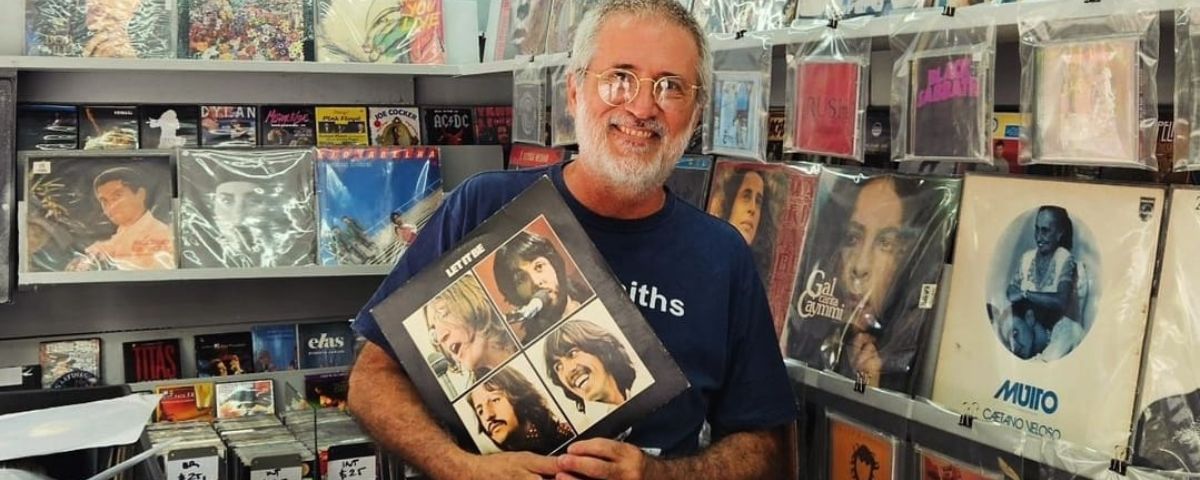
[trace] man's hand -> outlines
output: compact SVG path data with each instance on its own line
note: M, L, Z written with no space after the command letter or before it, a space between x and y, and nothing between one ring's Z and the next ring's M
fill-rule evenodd
M645 454L638 448L629 444L601 438L596 438L574 443L567 449L567 453L558 457L557 466L562 472L557 474L556 480L578 480L583 478L599 480L639 480L643 478L648 461Z
M883 362L876 345L874 336L866 333L858 333L853 337L850 348L850 354L854 371L864 376L868 385L878 387L880 384Z
M464 474L455 478L476 479L488 479L501 478L506 479L537 480L554 477L560 470L557 465L554 457L543 456L526 452L508 452L486 455L470 455L470 461L466 462L467 470Z

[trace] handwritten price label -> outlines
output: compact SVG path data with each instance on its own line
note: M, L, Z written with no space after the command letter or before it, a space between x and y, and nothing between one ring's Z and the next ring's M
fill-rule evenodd
M173 480L218 480L218 456L208 456L206 457L199 457L176 460L168 460L165 465L166 477Z
M327 478L331 480L373 480L377 479L376 466L376 456L361 457L329 461Z
M286 467L252 471L250 475L250 480L301 480L302 476L302 469L299 465L292 467Z

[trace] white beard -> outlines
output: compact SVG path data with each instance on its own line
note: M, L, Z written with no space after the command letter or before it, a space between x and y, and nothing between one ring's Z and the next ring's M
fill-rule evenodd
M659 120L650 120L639 126L659 133L661 143L655 156L655 147L649 147L630 155L616 154L608 138L608 128L614 124L629 125L635 123L627 113L618 112L602 119L593 116L584 101L578 101L575 113L575 124L580 154L576 162L588 173L601 179L609 191L622 198L633 199L648 195L657 189L661 189L687 146L691 134L690 130L671 135Z

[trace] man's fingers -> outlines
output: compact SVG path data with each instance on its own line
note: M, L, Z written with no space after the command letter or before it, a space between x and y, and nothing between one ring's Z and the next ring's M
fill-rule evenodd
M556 480L584 480L568 473L559 473L553 478Z
M565 471L584 476L589 478L601 480L611 478L614 468L614 464L606 460L587 456L583 456L570 454L558 456L558 467Z
M619 442L613 440L601 438L594 438L575 443L569 446L567 452L573 455L589 456L612 461L618 460L622 455L621 449L626 446Z
M544 476L550 476L554 475L560 471L558 464L555 457L544 456L530 453L524 453L520 459L523 463L523 467L534 473Z

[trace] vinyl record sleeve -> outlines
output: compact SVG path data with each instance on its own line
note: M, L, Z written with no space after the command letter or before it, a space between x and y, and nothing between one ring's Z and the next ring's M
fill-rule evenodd
M429 108L421 111L424 125L425 140L423 144L432 145L475 145L475 130L472 119L472 108Z
M714 110L710 153L750 158L759 158L759 146L763 128L759 103L762 96L762 87L761 74L754 72L714 72L714 90L712 105Z
M171 155L166 152L63 152L25 153L25 199L28 211L22 226L22 271L33 272L108 270L146 270L173 269L177 266L173 206L174 189L171 174Z
M513 110L512 106L488 106L484 107L475 107L474 114L475 139L479 145L492 145L499 144L504 145L512 143L512 130Z
M216 416L220 419L236 418L275 413L275 398L273 384L273 379L238 382L219 383L215 384L216 404Z
M768 109L767 150L766 161L771 162L781 162L791 158L785 155L784 150L784 143L787 136L787 114L786 107L778 106L773 106Z
M164 149L194 147L199 146L199 107L192 105L144 105L140 107L140 149Z
M559 148L551 148L519 144L513 146L507 167L507 170L518 170L544 167L560 163L564 161L565 151Z
M1124 452L1128 440L1165 196L1161 188L1122 186L968 174L964 183L959 232L932 400L954 409L977 404L979 417L1016 428L1030 435L1065 440L1103 452Z
M551 146L557 146L573 145L577 143L575 120L568 104L567 91L567 80L568 66L550 68L550 81L549 85L550 91L550 112Z
M132 150L138 148L138 110L136 106L85 106L80 108L80 147L85 150Z
M347 146L359 146L364 147L370 145L373 131L377 128L373 124L369 129L368 124L367 108L362 107L315 107L317 130L316 138L318 146L324 147ZM381 125L386 125L387 120L381 120Z
M916 446L918 460L919 478L925 480L939 480L943 479L962 480L1001 480L1005 479L1000 473L986 470L957 461L927 448Z
M202 378L211 377L221 377L254 372L252 336L250 332L232 332L228 333L197 335L194 338L194 352L198 377Z
M179 0L179 57L209 60L302 61L312 57L312 0Z
M134 58L175 58L175 0L144 0L137 2L114 0L25 0L26 19L25 54L32 56L107 57ZM17 8L15 3L8 8Z
M957 217L961 180L915 176L878 171L824 168L821 174L820 184L793 291L783 343L786 356L802 361L815 368L829 370L856 380L862 373L867 384L903 392L913 390L914 365L925 350L926 325L935 315L933 304Z
M261 145L266 146L304 147L316 145L316 121L314 109L308 106L262 106L261 111L259 129L261 133Z
M347 372L333 372L324 374L308 375L304 377L305 400L312 408L334 408L345 409L349 389Z
M213 384L205 382L180 385L160 386L155 388L155 393L163 395L155 414L155 422L162 422L211 421L215 416Z
M78 114L77 107L61 105L18 105L17 110L17 150L21 151L30 150L51 150L55 151L64 150L73 150L78 148L79 139Z
M443 2L439 0L316 0L316 60L320 62L337 63L445 64L445 52Z
M545 85L539 82L517 82L514 88L514 115L512 123L514 128L514 140L518 142L540 145L546 145L546 116Z
M985 52L944 50L919 54L910 60L910 82L907 110L909 117L907 150L902 160L955 161L991 162L991 150L987 147L990 134L988 119L991 107L986 98L986 87L991 81L989 54Z
M433 416L449 428L464 448L489 453L504 450L527 450L546 455L577 439L597 437L612 438L686 388L688 382L608 268L549 180L541 179L471 233L456 247L371 311ZM612 358L612 372L627 372L614 390L590 382L611 368L582 369L563 363L562 349L582 349L571 339L596 337ZM516 419L517 429L504 428L511 422L494 424L503 448L482 432L474 407L477 403L487 417L495 396L514 391L528 393L519 410L533 412L529 423ZM511 275L510 253L532 247L548 253L542 259L555 273L555 287L531 292L528 276ZM436 344L436 329L464 313L492 325L484 354L449 337ZM579 396L560 386L578 383L586 394ZM567 374L566 383L555 372L559 364ZM434 333L428 327L426 313L432 314Z
M313 166L315 150L298 150L222 151L218 150L185 150L180 153L178 169L180 215L179 226L181 267L238 268L300 266L313 265L316 246L313 182Z
M863 121L859 114L862 63L852 58L840 60L804 60L796 66L796 81L797 104L792 107L796 109L795 142L794 148L798 151L818 155L828 155L843 158L861 158L861 132Z
M1134 465L1164 470L1200 473L1200 443L1194 442L1195 425L1200 421L1200 372L1195 339L1200 330L1200 299L1195 295L1200 269L1200 257L1195 256L1193 244L1196 238L1200 238L1200 190L1176 188L1171 191L1170 219L1167 226L1157 298L1149 330L1150 336L1144 362L1132 449Z
M828 465L829 480L861 480L865 479L890 480L897 477L897 453L900 442L892 436L873 430L834 413L827 412L829 452Z
M666 187L677 196L699 209L706 209L710 179L714 163L714 157L703 155L685 155L681 157L671 175L666 182Z
M376 146L411 146L420 144L422 138L419 117L419 109L415 107L369 107L370 144Z
M250 105L201 105L200 109L201 145L207 148L232 148L253 147L257 145L257 107Z
M39 353L42 372L42 388L47 389L58 389L94 386L100 384L101 374L101 340L97 338L47 342L39 343Z
M545 53L550 54L571 52L577 28L586 13L600 4L600 0L553 0L553 8L550 13L549 28L547 35Z
M493 8L493 13L499 13L488 20L495 25L488 28L496 33L487 37L495 40L488 43L491 61L496 61L512 59L519 55L539 55L545 52L547 35L553 4L553 0L495 0L499 7L498 12Z
M124 383L130 383L176 379L182 378L182 369L180 343L179 339L165 339L159 340L128 342L123 343Z
M438 150L430 147L369 147L358 148L320 149L317 166L317 189L320 212L319 235L319 259L322 265L394 265L415 239L418 232L441 202L442 194Z
M311 324L301 324L297 326L299 338L300 358L300 368L305 369L350 366L354 360L354 352L355 336L348 322L342 321Z
M0 386L0 392L27 390L38 390L42 389L42 368L39 363L34 365L27 365L7 367L0 368L0 370L19 370L20 381L7 384Z
M768 297L777 338L782 333L800 256L803 250L819 182L818 166L812 165L803 167L719 159L713 171L707 212L731 224L748 243Z
M292 370L299 369L297 354L298 350L296 326L292 324L282 325L255 326L251 328L254 359L254 371L259 373Z

